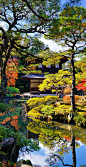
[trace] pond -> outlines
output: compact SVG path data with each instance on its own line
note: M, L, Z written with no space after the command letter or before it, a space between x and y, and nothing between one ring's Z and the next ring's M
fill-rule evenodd
M24 148L26 151L25 145L23 148L23 152L21 151L19 151L19 155L18 160L23 158L23 159L27 160L28 158L32 163L33 164L43 167L65 167L63 166L69 167L67 166L76 167L86 167L86 129L72 125L67 124L63 124L56 122L51 122L53 121L47 122L36 120L34 118L33 122L31 119L29 122L27 126L27 138L35 139L38 143L39 149L40 150L27 153L29 152L24 152Z

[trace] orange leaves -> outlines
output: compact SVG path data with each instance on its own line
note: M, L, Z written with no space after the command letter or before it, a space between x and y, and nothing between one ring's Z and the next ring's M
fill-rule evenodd
M64 137L67 141L71 141L71 137L67 136L64 136Z
M69 104L70 104L71 99L70 95L66 95L63 97L63 101ZM75 101L76 103L79 99L79 96L77 95L75 95Z
M2 116L6 113L0 113L0 116Z
M11 122L10 122L12 126L13 125L16 129L19 129L18 122L18 115L14 115L16 116L13 116ZM2 125L9 121L10 121L10 119L12 118L9 117L5 119L2 123Z
M71 135L70 137L68 136L64 136L64 137L67 141L71 141ZM80 141L79 137L76 137L77 142L79 139Z
M18 74L17 70L18 60L16 59L12 59L14 60L9 59L8 64L7 62L6 74L8 81L7 82L7 86L14 86L15 88L15 84L17 78L18 80Z
M71 92L71 88L72 87L68 86L65 88L64 89L63 93L65 94L69 94Z
M5 119L2 123L2 125L9 121L10 121L11 118L9 117Z
M63 98L63 101L69 103L70 103L71 97L69 95L65 95Z
M86 23L81 23L81 25L84 29L86 27Z
M83 79L81 83L80 83L76 86L77 90L81 90L86 91L86 79Z

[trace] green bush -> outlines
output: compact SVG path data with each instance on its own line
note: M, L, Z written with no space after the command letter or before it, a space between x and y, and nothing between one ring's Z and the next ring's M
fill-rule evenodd
M10 97L14 97L13 96L12 94L6 94L6 96Z
M2 142L4 138L8 138L12 137L16 139L16 143L14 143L20 147L21 147L25 146L23 145L30 146L31 149L38 150L39 148L39 146L38 146L36 141L31 141L31 140L26 138L25 135L22 134L16 131L9 127L5 127L0 125L0 139Z
M19 89L14 87L9 87L7 86L8 95L9 94L20 93Z
M6 111L7 110L9 106L7 104L1 103L0 104L0 112L2 112L2 113Z
M79 114L75 116L74 119L75 123L80 126L81 126L81 124L85 126L86 120L85 115L79 115Z
M49 105L43 105L42 109L41 110L42 113L47 116L48 115L52 115L54 112L54 107L52 105L48 106Z
M3 140L3 136L0 136L0 142L4 141Z

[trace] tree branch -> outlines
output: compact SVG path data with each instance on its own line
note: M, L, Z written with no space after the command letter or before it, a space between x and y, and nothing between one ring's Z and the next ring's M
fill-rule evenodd
M8 60L10 56L11 49L13 48L14 44L14 40L12 40L8 50L7 52L6 59L4 62L3 71L5 73L6 68Z
M50 21L52 19L48 19L43 17L39 15L33 10L31 6L27 0L23 0L25 3L26 1L26 3L28 7L32 12L33 13L40 19L42 19L44 21Z

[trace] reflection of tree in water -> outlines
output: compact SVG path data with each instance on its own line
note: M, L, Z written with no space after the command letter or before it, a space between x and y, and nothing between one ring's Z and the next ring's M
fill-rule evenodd
M39 139L43 145L48 147L49 149L54 150L54 148L59 147L55 153L50 154L46 161L47 161L50 166L55 166L56 164L56 167L59 165L57 163L59 159L62 162L63 166L67 166L76 167L76 159L75 146L77 147L81 146L75 141L75 137L76 135L76 139L79 140L81 139L82 142L82 136L83 136L79 128L79 131L78 129L74 130L74 128L72 131L71 127L69 132L69 130L59 126L59 123L47 122L35 120L34 122L30 122L28 125L28 130L34 133L39 134ZM64 164L64 162L63 155L64 157L65 153L69 153L70 149L72 152L72 154L73 164L69 165L71 164ZM85 142L86 139L86 134L84 133L83 132L84 136L85 141L84 139Z
M55 166L56 163L56 167L57 167L57 163L59 159L61 161L63 166L67 166L76 167L76 159L75 146L75 137L72 133L71 138L71 145L72 155L73 159L72 157L73 161L73 165L67 164L65 164L62 156L61 153L62 151L62 154L66 152L67 153L69 153L67 152L71 149L64 146L64 148L63 150L63 146L60 146L60 149L56 152L58 153L55 153L49 156L49 159L48 157L46 161L48 162L49 166ZM67 143L69 142L65 141L66 144L69 144ZM60 145L60 143L58 144ZM64 143L62 144L64 145Z

